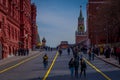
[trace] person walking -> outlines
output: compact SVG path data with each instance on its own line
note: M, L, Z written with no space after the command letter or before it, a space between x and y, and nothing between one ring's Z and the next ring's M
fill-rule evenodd
M85 62L84 59L81 59L80 63L81 67L80 78L81 78L83 72L84 72L84 76L86 79L86 69L87 67Z
M18 51L18 56L21 56L21 48L19 48Z
M73 77L74 69L74 58L71 58L68 64L69 66L71 77Z
M70 55L70 48L67 49L68 55Z
M116 60L117 58L117 51L116 53L117 47L115 46L113 50L114 50L114 55Z
M91 61L91 57L92 49L90 47L88 51L89 60Z
M110 54L111 50L109 47L110 46L108 46L105 52L105 54L106 58L110 58Z
M27 47L26 52L26 54L29 55L29 49Z
M60 48L59 50L59 54L61 57L62 54L62 50Z
M48 64L48 57L46 53L43 57L43 62L44 68L46 68Z
M83 52L79 52L80 60L83 58Z
M94 62L94 58L95 54L94 56L95 52L95 48L92 48L92 53L91 51L92 59Z
M75 77L78 78L78 74L79 62L79 56L77 55L76 54L74 62L75 70Z
M99 48L97 47L95 47L95 53L98 57L99 55Z
M120 48L119 46L116 50L116 51L118 58L119 66L120 64Z

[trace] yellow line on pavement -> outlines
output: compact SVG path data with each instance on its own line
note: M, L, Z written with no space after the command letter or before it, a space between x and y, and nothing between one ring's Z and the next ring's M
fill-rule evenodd
M43 80L47 80L46 79L48 76L56 60L58 55L58 52L57 52L52 62L52 63L49 68L47 72L43 78Z
M34 56L33 56L22 61L12 66L7 68L0 71L0 74L5 72L9 70L18 66L34 58L35 58L41 54L39 54Z
M88 61L84 58L85 61L94 69L98 72L108 80L111 80L108 76L101 71L96 67L93 65Z

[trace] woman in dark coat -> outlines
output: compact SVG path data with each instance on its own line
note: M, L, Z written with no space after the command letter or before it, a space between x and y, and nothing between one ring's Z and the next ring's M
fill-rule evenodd
M81 59L80 66L81 64L81 69L80 76L81 78L83 71L84 73L84 77L86 77L86 69L87 67L85 62L84 59Z
M70 71L71 75L72 76L73 76L74 70L74 59L72 57L68 64L69 66Z

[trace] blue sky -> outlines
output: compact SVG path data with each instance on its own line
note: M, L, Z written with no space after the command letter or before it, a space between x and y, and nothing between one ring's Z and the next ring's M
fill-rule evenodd
M45 37L47 42L46 44L49 46L55 47L56 46L62 41L67 41L71 44L75 43L75 32L77 29L79 13L80 13L80 5L82 5L82 9L84 18L85 18L85 23L86 21L86 5L88 1L89 0L31 0L33 4L34 2L37 7L37 21L38 29L41 41L43 37Z

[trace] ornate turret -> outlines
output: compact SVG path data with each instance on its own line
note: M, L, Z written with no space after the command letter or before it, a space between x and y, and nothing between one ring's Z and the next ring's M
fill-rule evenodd
M42 43L42 45L45 46L46 44L46 40L43 36Z
M76 34L75 40L76 38L76 44L78 44L87 39L87 36L85 32L84 19L84 18L82 14L82 6L80 6L80 13L78 19L78 24Z
M82 13L82 6L80 6L80 14L78 18L78 31L77 29L78 33L83 34L85 30L84 25L84 19Z
M83 18L82 11L82 6L80 6L80 10L79 19L82 19Z
M46 39L44 38L43 37L42 42L46 42Z

